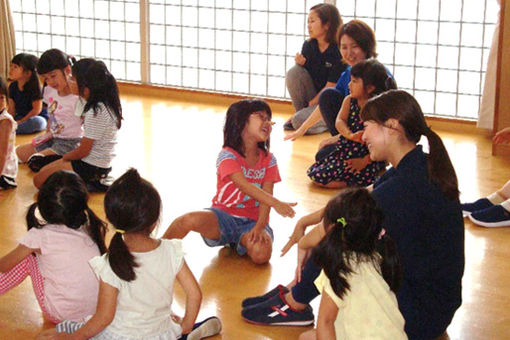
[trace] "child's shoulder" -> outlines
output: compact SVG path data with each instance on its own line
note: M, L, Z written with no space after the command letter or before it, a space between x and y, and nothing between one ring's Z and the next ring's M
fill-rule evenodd
M243 158L238 152L233 149L229 147L225 147L219 152L217 162L218 165L223 161L227 159L238 160L242 158Z

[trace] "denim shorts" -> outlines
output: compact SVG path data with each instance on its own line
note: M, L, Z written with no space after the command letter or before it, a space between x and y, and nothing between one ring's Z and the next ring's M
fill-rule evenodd
M81 141L81 138L73 139L65 139L55 137L35 147L35 150L38 152L42 151L46 149L50 149L59 155L63 155L77 148Z
M206 244L211 247L229 245L236 250L239 255L244 255L247 251L245 247L239 243L243 235L251 230L255 225L257 221L243 217L237 217L229 214L221 209L213 208L207 208L207 210L214 212L217 218L220 231L220 238L217 240L210 239L202 237ZM273 231L269 225L266 225L265 229L273 241L274 239Z

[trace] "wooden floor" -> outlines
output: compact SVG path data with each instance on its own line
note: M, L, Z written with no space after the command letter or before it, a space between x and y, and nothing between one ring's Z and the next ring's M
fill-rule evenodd
M144 177L153 182L160 192L163 200L163 214L158 232L160 236L172 220L183 213L209 207L216 188L215 161L222 144L222 129L226 105L207 105L150 97L124 95L122 99L125 118L121 131L117 157L113 166L113 175L118 176L129 167L136 167ZM271 139L271 150L277 158L282 180L275 188L275 195L280 199L298 202L295 219L285 219L272 212L271 225L275 232L274 252L269 265L257 266L226 248L208 248L197 235L189 235L184 242L187 262L201 284L204 298L199 318L216 315L223 321L222 335L210 339L294 339L307 328L291 327L261 327L242 322L240 302L245 297L262 293L279 283L286 283L292 279L296 260L295 249L282 258L280 252L299 217L323 206L336 192L312 186L305 173L312 160L321 136L306 137L294 142L284 142L282 126L288 114L275 112L274 119L276 123ZM450 339L510 339L510 229L487 229L474 226L466 220L466 267L463 282L463 305L457 312L448 332ZM447 147L458 174L462 201L470 201L494 191L510 177L510 160L491 156L491 144L487 136L439 131ZM42 329L52 325L44 321L31 288L30 280L26 280L23 284L0 297L0 339L30 339ZM25 233L24 215L36 192L32 184L33 175L25 165L20 165L17 189L0 193L0 256L15 248L17 239ZM103 218L102 194L91 194L91 207ZM182 290L177 289L174 305L175 312L181 312L184 302ZM31 137L18 137L17 144L27 143ZM317 310L319 298L311 305Z

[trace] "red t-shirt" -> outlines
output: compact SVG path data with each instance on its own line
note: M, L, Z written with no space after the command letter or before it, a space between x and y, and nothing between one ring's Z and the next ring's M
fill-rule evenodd
M217 167L217 193L213 199L211 207L220 209L234 216L245 217L258 221L259 207L260 203L253 198L243 193L234 183L228 175L241 171L247 180L261 189L263 182L271 182L275 183L281 181L276 160L272 153L267 153L267 156L261 149L259 160L255 166L248 165L245 158L231 148L226 147L219 153L216 165Z

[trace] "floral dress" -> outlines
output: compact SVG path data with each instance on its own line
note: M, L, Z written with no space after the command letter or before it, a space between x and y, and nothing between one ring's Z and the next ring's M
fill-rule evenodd
M369 154L368 148L364 144L353 141L341 135L331 152L321 159L317 160L307 171L307 175L315 182L325 185L332 181L344 182L351 186L366 186L372 184L377 175L385 167L385 162L371 162L363 169L357 173L347 169L347 164L345 160L364 157ZM348 118L347 124L350 130L354 133L363 130L363 124L359 113L360 109L356 99L351 98L350 111Z

